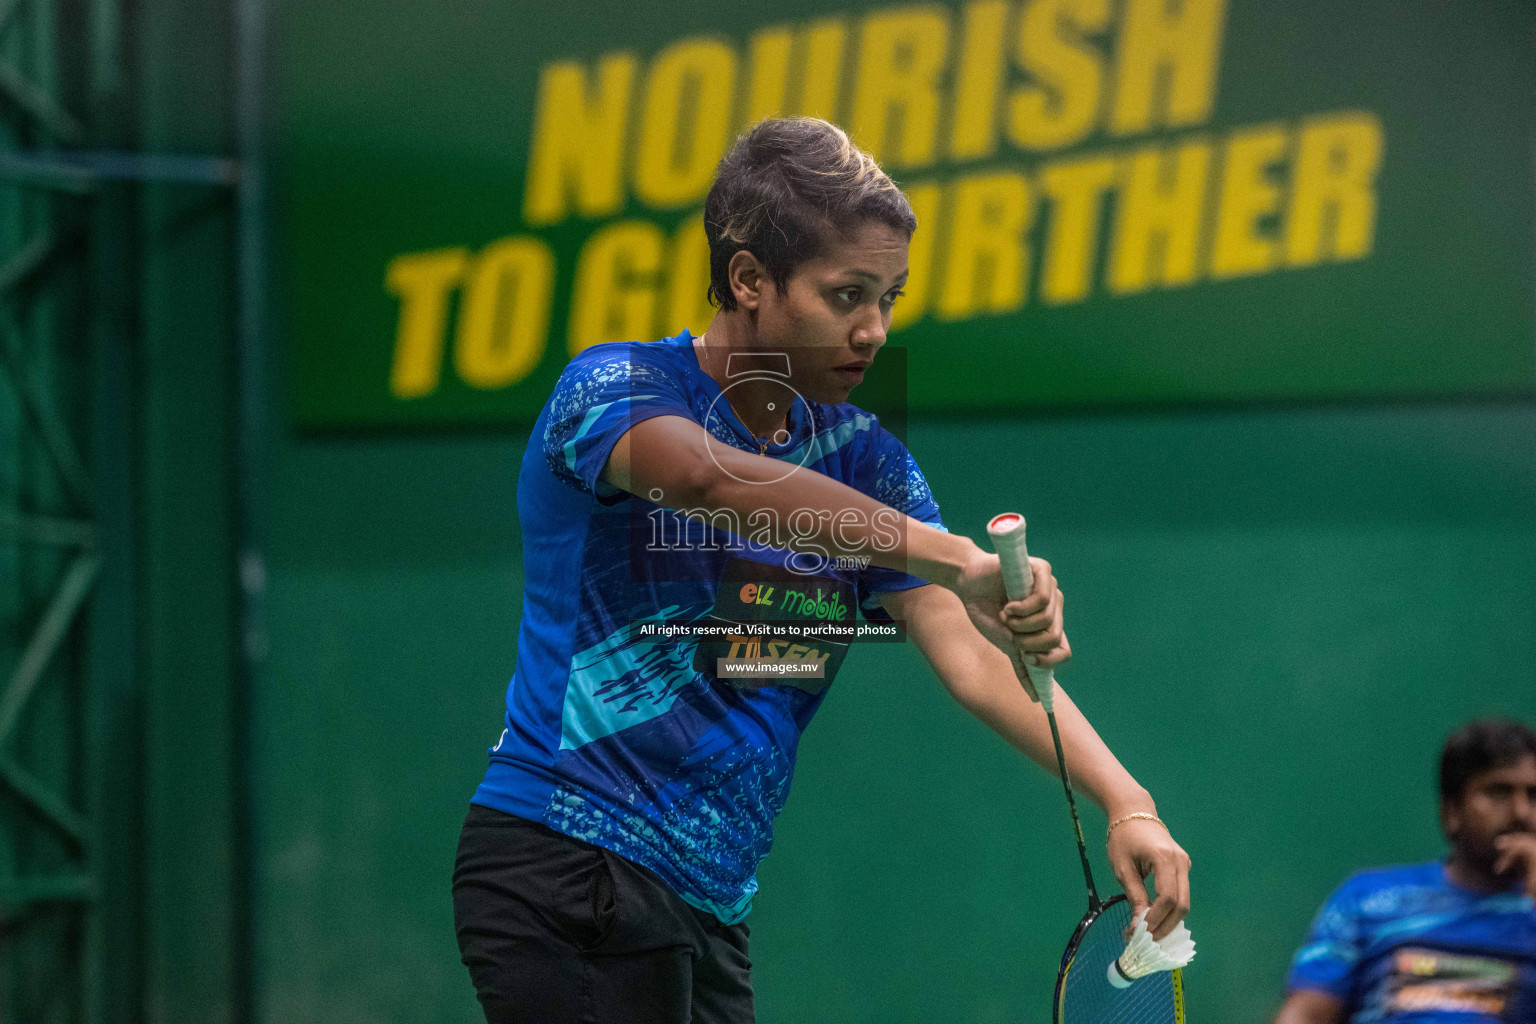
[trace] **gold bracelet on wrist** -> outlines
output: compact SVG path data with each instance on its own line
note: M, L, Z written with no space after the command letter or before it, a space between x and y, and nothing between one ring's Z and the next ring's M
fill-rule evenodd
M1167 825L1158 817L1154 814L1145 812L1136 812L1117 819L1109 825L1106 834L1106 843L1116 827L1128 821L1135 820L1150 820L1161 826L1167 831L1171 832Z

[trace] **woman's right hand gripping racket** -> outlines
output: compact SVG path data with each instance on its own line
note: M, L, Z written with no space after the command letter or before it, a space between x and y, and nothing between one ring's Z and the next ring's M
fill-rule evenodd
M1193 944L1182 924L1160 941L1153 942L1140 915L1132 928L1131 905L1123 893L1101 901L1095 886L1054 711L1055 684L1052 670L1015 659L1016 665L1023 668L1048 719L1089 898L1089 908L1072 935L1061 960L1054 991L1053 1024L1185 1024L1181 969L1172 963L1183 963L1193 956ZM1006 513L992 518L987 530L999 558L1009 601L1026 599L1033 585L1025 542L1025 519L1016 513Z

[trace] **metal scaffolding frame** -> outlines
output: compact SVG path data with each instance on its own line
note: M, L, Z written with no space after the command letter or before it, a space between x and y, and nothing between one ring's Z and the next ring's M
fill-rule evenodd
M235 189L238 255L232 271L238 294L235 538L240 647L236 660L238 819L235 968L230 1004L234 1020L250 1020L255 1014L248 771L243 742L247 689L265 646L261 622L262 558L258 541L260 458L265 422L260 158L263 5L260 0L234 0L235 158L135 153L122 21L130 10L119 0L0 0L0 446L0 527L0 1020L95 1021L110 1013L101 990L106 944L102 925L101 774L112 769L91 751L102 723L85 626L102 574L100 508L128 509L129 499L102 501L100 486L128 488L132 470L95 474L81 444L118 428L131 438L107 446L108 457L132 454L131 423L92 424L92 416L131 416L133 382L105 379L132 361L133 325L113 321L133 289L132 188L145 183ZM133 588L132 564L117 574L121 586ZM112 394L111 409L90 408ZM113 653L132 662L132 649Z
M92 982L91 921L99 892L95 838L87 796L88 668L67 649L80 646L80 624L98 576L96 491L80 447L85 417L66 392L88 377L73 320L60 309L81 293L80 243L89 178L60 178L50 161L53 150L85 145L88 129L69 109L85 91L81 76L59 44L61 8L44 0L9 0L0 11L0 126L6 159L37 155L28 175L0 170L0 371L12 448L0 516L0 558L4 567L7 663L0 698L0 910L0 1015L9 1020L85 1020ZM37 766L39 747L65 750Z

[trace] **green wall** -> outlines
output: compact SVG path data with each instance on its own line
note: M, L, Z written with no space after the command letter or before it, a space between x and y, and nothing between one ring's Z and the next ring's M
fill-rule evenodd
M1150 789L1194 860L1192 928L1202 954L1187 973L1192 1022L1258 1024L1277 1006L1285 964L1318 902L1351 869L1436 855L1432 765L1443 734L1476 712L1536 713L1536 406L1510 404L1299 408L911 423L908 437L953 529L977 536L990 513L1014 507L1030 515L1032 548L1057 566L1076 656L1062 680L1127 765ZM459 435L274 440L270 592L271 660L251 724L257 786L257 942L262 1020L474 1021L478 1010L454 943L448 887L458 824L496 734L515 651L522 569L514 500L521 436ZM1084 904L1059 788L947 700L913 648L871 646L855 653L802 749L800 770L751 922L760 1020L778 1022L1045 1021L1058 952ZM977 451L1011 452L1010 462L983 473Z

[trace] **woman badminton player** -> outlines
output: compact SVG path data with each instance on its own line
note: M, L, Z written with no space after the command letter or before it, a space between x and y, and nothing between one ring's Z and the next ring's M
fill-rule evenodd
M843 645L759 645L751 653L810 662L819 673L734 675L729 648L664 628L813 609L825 620L901 620L950 695L1018 749L1047 768L1056 764L1046 717L1019 681L1019 658L1044 667L1068 658L1060 593L1045 561L1030 560L1035 589L1025 601L1007 602L998 557L945 530L927 485L904 445L848 399L885 341L916 221L906 198L870 158L824 120L766 120L741 138L720 163L704 212L716 313L705 334L589 347L568 365L533 429L516 496L524 541L526 585L517 656L503 727L462 829L452 889L458 941L489 1023L744 1024L754 1018L745 920L789 785L799 738L826 693ZM1147 923L1159 938L1188 910L1188 858L1156 818L1156 807L1063 693L1055 711L1075 783L1110 816L1109 861L1136 910L1148 904L1143 879L1157 880Z

